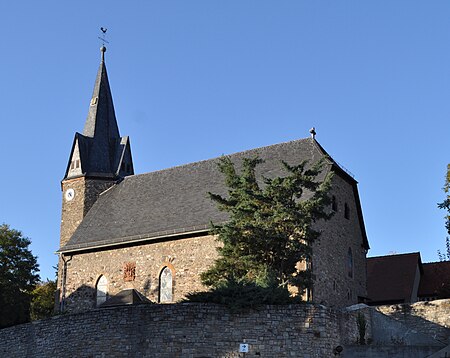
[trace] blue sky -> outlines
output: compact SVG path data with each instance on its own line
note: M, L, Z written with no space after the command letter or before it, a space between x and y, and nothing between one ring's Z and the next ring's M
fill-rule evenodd
M307 137L312 126L316 126L318 142L340 163L353 173L358 181L366 227L371 248L369 256L420 251L425 262L438 260L436 250L444 248L445 233L443 213L435 204L444 199L443 186L446 166L450 161L450 4L449 0L419 1L302 1L234 1L82 1L66 2L50 0L0 2L0 105L2 169L0 179L0 220L21 231L32 240L32 252L39 257L42 278L53 278L59 239L61 200L60 181L64 174L74 134L82 131L100 58L99 27L108 27L106 60L121 134L130 136L136 174L266 145Z

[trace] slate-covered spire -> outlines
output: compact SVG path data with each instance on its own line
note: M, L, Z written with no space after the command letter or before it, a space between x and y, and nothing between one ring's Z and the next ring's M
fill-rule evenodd
M109 138L118 138L120 137L116 120L112 97L105 64L105 58L106 46L101 46L101 62L98 71L91 100L88 114L82 135L95 138L97 140L106 140Z
M90 102L89 109L83 132L83 134L76 133L68 166L64 179L81 176L89 177L114 179L133 174L134 173L129 142L129 138L120 136L115 115L114 107L105 64L105 58L106 46L101 46L101 61L95 82L94 89Z

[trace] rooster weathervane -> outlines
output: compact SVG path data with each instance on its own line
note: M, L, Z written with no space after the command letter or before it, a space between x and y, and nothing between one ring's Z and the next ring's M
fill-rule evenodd
M106 42L108 44L110 43L106 40L105 36L106 37L107 28L101 27L100 28L100 29L102 33L102 37L99 36L98 39L100 39L102 41L102 45L104 46Z

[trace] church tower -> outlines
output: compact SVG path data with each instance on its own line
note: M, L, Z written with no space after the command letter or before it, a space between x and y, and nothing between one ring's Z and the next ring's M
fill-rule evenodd
M61 248L67 243L100 194L125 176L134 174L129 137L120 137L116 118L105 63L105 56L106 48L101 46L101 61L95 82L93 94L90 102L89 109L83 132L75 134L69 159L65 174L61 184L62 194L62 211L60 244Z

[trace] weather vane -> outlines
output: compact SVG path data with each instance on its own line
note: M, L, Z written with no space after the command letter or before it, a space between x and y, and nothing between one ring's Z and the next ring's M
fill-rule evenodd
M109 44L109 42L105 39L107 30L106 28L101 27L100 29L102 33L102 37L98 37L98 40L99 38L102 42L102 45L105 46L105 43Z

